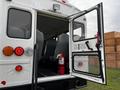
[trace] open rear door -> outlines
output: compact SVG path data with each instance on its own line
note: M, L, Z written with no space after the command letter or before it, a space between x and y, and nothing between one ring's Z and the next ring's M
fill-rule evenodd
M71 63L71 75L88 80L99 83L104 84L106 84L105 66L104 49L104 33L103 16L103 8L102 3L99 4L89 9L76 14L77 15L74 15L70 21L70 27L71 31L70 36L70 41L71 53L70 55L72 58L70 65Z

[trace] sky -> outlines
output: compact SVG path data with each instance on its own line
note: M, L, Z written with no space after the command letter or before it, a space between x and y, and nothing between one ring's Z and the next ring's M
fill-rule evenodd
M91 7L96 5L97 4L101 2L103 2L104 16L104 20L105 32L113 31L117 31L120 32L120 9L119 11L120 7L120 0L68 0L70 4L71 4L75 6L81 10L85 10Z

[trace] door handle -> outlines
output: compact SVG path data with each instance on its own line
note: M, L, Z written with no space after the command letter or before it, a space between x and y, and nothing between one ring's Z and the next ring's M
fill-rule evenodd
M93 51L93 47L92 49L89 45L89 41L86 41L85 43L88 49L92 51Z

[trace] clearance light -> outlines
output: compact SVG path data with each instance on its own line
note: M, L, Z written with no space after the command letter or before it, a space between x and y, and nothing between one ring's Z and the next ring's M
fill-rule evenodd
M24 53L24 49L21 47L16 47L14 51L17 56L22 56Z
M3 85L6 85L6 81L1 81L2 86Z
M9 56L13 55L14 51L12 47L8 46L7 46L3 48L3 53L5 56Z
M17 72L21 72L23 69L24 68L20 65L19 65L15 67L15 69Z
M53 9L55 12L59 10L60 10L60 5L58 4L53 4Z

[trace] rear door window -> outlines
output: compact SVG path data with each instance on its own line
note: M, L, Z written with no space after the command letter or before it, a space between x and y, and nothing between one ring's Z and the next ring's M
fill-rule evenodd
M28 39L31 37L31 32L32 18L32 14L30 12L26 11L13 8L10 8L8 12L8 20L7 31L7 35L12 38L15 38Z

